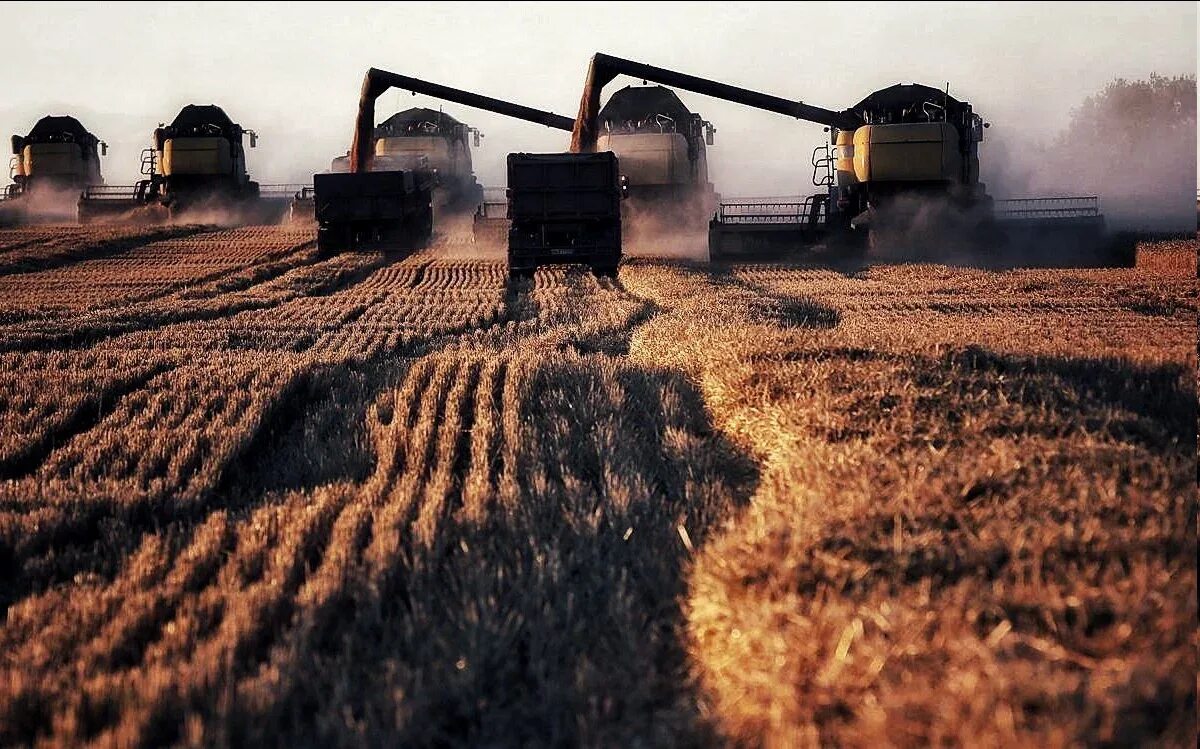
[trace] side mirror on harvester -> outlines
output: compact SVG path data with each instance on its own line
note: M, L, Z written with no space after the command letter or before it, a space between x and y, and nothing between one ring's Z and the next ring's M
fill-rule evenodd
M257 144L257 136L256 132L251 130L247 130L246 133L249 137L250 147L255 148Z
M705 139L706 145L711 146L714 144L714 137L716 129L711 122L705 122Z
M106 156L108 147L106 142L102 141L99 144L100 148L100 152L102 156Z

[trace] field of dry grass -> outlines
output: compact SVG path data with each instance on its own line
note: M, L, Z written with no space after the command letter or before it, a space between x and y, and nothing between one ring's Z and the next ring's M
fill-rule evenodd
M1197 668L1196 537L1196 247L1193 241L1143 246L1133 269L993 271L932 265L716 266L665 259L633 259L614 282L560 267L510 286L503 262L441 246L399 260L367 252L319 258L305 229L180 227L163 232L93 229L0 231L0 745L654 745L1195 745Z

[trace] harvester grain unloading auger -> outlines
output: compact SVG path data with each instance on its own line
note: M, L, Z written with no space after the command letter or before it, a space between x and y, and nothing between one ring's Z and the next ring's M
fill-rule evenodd
M199 216L214 215L232 223L276 223L286 212L293 190L283 186L278 194L263 195L257 182L251 180L247 171L244 141L248 135L250 148L256 147L257 134L234 123L222 109L215 105L186 105L169 125L161 125L153 132L153 147L142 152L141 172L147 177L132 186L88 185L79 201L80 222L109 221L138 223L158 221L190 214Z
M432 193L435 181L432 172L421 169L374 171L370 168L376 157L375 103L380 95L392 87L570 132L575 121L561 115L371 67L366 74L362 87L350 153L349 173L314 174L315 214L318 225L318 245L324 251L371 247L405 249L429 240L433 226Z
M47 116L40 119L26 136L13 135L10 177L13 181L0 195L0 225L38 220L75 221L78 194L86 185L103 183L99 157L107 153L107 145L84 127L76 118L69 116Z
M979 177L978 147L986 125L969 104L950 97L947 92L917 84L895 86L876 92L849 109L835 111L597 52L591 61L572 137L572 151L594 151L599 136L600 99L603 86L622 74L824 125L830 133L830 143L813 151L813 184L825 190L800 200L758 200L721 203L710 223L709 246L712 259L745 257L821 243L857 248L883 236L902 235L919 220L932 223L932 233L993 247L1007 238L1025 239L1029 234L1055 234L1098 241L1104 223L1095 197L992 201Z

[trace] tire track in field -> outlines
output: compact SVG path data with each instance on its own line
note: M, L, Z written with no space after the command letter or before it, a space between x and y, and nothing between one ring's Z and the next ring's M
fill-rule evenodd
M510 295L511 320L489 326L483 336L443 334L416 348L419 355L396 394L376 398L376 470L361 484L310 489L323 504L316 525L297 525L298 544L312 550L297 563L298 545L285 542L283 530L232 554L217 574L156 571L153 580L174 579L156 599L153 590L125 622L145 636L135 642L114 635L124 625L110 614L81 649L95 674L56 716L60 739L135 736L147 744L176 740L174 715L212 716L213 684L234 677L237 699L216 708L235 735L258 736L264 715L281 719L294 703L311 698L307 654L337 660L335 636L367 637L384 623L371 612L382 600L387 618L405 611L430 612L421 599L442 554L484 562L499 551L463 528L499 523L521 507L531 484L544 480L524 453L530 440L520 424L530 375L524 364L514 372L506 352L531 346L576 357L580 346L609 351L603 337L630 335L647 308L618 287L581 277L571 278L569 293L561 294L555 277ZM179 522L189 548L200 548L200 531L184 530L221 505L220 491ZM239 539L267 517L283 518L273 501L229 533ZM596 490L598 473L562 474L552 482L557 491L579 482ZM411 287L453 287L453 275L434 269ZM517 642L524 630L513 620L496 642ZM366 364L387 369L390 356L383 353ZM52 705L55 688L29 697ZM249 439L252 445L268 423L280 423L264 417ZM326 495L337 490L359 499L330 499ZM231 461L253 460L256 447ZM587 355L598 362L612 358L604 353ZM448 600L449 614L462 603ZM450 568L462 575L461 560ZM282 539L285 549L269 552ZM126 558L136 567L137 553ZM227 664L214 672L212 662Z
M102 259L121 254L146 245L205 232L206 226L169 226L130 231L108 229L82 233L108 234L117 236L90 238L81 244L77 241L80 237L74 236L58 242L52 233L50 242L41 237L5 247L0 255L0 277L9 275L52 270L79 262Z
M34 472L49 456L55 449L94 427L119 408L124 398L142 388L154 378L172 368L170 364L160 362L131 376L116 378L91 400L81 403L78 407L54 422L19 449L4 455L0 460L0 481L20 479ZM7 504L0 501L0 510Z
M132 305L115 313L104 311L87 314L83 320L59 321L47 326L38 326L27 332L19 326L0 332L0 351L35 351L88 348L103 342L120 348L120 341L110 341L122 336L151 337L171 326L218 321L245 312L275 308L298 298L327 296L357 283L385 261L379 256L361 256L350 259L335 258L313 265L306 264L306 256L298 255L272 269L267 277L231 294L216 291L208 298L188 297L195 292L181 291L153 301ZM146 347L161 348L158 343L147 340Z

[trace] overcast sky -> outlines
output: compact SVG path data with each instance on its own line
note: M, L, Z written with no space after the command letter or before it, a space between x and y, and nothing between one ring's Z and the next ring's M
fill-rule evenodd
M111 146L103 167L108 183L132 182L152 129L188 103L216 103L262 139L248 159L252 176L263 183L306 181L348 147L362 74L374 66L574 116L591 53L602 51L832 108L845 108L882 86L913 81L949 89L992 123L989 135L1030 142L1048 138L1065 124L1071 108L1115 78L1196 72L1196 3L862 3L800 4L682 3L524 4L294 3L249 4L131 3L112 4L7 4L2 22L6 63L0 67L0 127L22 135L44 114L73 114ZM822 127L680 91L683 101L718 126L717 141L709 156L713 180L725 195L808 191L810 150L822 140ZM444 109L487 134L473 157L482 183L502 186L505 155L511 151L564 151L569 134L449 104ZM392 92L380 98L378 118L413 105L440 106L435 100Z

